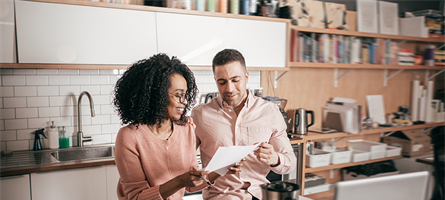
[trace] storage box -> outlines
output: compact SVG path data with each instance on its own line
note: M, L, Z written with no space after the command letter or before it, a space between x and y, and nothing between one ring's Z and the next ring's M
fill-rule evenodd
M386 154L385 157L390 157L397 156L401 155L401 152L402 148L398 147L396 147L388 145L386 150Z
M389 145L403 148L402 149L402 155L407 156L413 156L422 155L430 151L432 146L431 143L431 138L427 135L420 129L413 129L415 130L398 131L386 137L383 137L383 142Z
M359 162L366 161L370 159L370 152L368 152L357 150L353 150L352 153L352 162Z
M319 185L325 184L325 177L320 176L310 173L306 173L305 176L305 187L311 187Z
M367 178L379 177L392 175L399 174L399 171L389 172L376 174L376 175L369 176L363 175L362 174L358 175L354 172L352 172L346 173L347 170L342 169L342 173L343 181L349 180L353 180Z
M313 155L306 155L306 166L309 167L313 168L316 167L328 166L330 164L331 154L330 152L324 151L317 149L315 149L315 154Z
M359 139L361 140L349 140L347 144L353 148L353 150L359 150L369 152L377 152L386 151L386 148L387 144L383 143L376 142L364 140Z
M331 163L332 164L338 164L347 163L351 161L351 152L353 151L347 150L338 150L338 149L334 152L332 152Z
M386 150L382 150L384 151L378 151L370 152L370 158L371 160L376 159L384 158L386 154Z

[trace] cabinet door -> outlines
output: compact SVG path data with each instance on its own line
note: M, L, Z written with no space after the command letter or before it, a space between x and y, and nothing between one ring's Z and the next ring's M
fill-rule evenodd
M228 47L239 50L243 55L245 59L247 67L286 67L286 40L287 32L286 23L280 22L263 21L228 18Z
M19 63L61 63L84 64L129 64L141 59L148 57L157 52L156 41L155 20L154 12L108 8L39 2L35 2L16 0L16 17Z
M108 165L106 166L107 184L107 199L110 200L118 200L117 193L117 186L120 176L116 165Z
M107 200L106 173L105 165L100 167L94 167L74 169L39 173L31 173L31 181L32 199L35 200L80 200L78 199L87 200Z
M218 52L225 48L227 20L226 18L191 15L166 13L156 13L158 44L158 49L160 53L166 53L171 56L176 56L188 65L195 66L211 66L214 55Z
M14 176L8 177L4 177L0 178L0 199L5 200L30 200L31 198L30 191L30 187L29 174L25 174L25 175Z
M14 6L14 0L0 0L1 9L0 20L1 18L0 29L0 42L1 46L0 53L0 63L16 63L16 55L15 40L14 11L15 13Z

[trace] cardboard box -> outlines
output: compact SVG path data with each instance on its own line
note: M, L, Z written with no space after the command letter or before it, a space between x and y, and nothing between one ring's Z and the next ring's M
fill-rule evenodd
M431 138L427 135L420 129L413 129L415 130L398 131L386 137L383 137L383 142L389 145L403 148L402 149L402 155L407 156L414 156L421 155L425 154L430 151L432 146L431 143Z

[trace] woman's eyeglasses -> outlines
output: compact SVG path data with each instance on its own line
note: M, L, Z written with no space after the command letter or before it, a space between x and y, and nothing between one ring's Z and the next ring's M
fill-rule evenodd
M182 104L184 104L184 103L186 100L186 93L178 94L169 93L171 94L175 96L175 97L179 99L179 101L178 102Z

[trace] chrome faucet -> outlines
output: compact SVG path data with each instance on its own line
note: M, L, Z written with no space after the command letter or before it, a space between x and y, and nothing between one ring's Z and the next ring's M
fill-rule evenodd
M81 100L83 96L83 95L87 95L87 96L89 100L91 115L93 117L95 116L93 99L89 93L85 91L83 91L79 96L78 101L78 105L77 103L78 109L78 124L77 141L78 147L81 147L85 145L82 143L92 141L92 137L90 136L83 136L82 127L82 121Z

